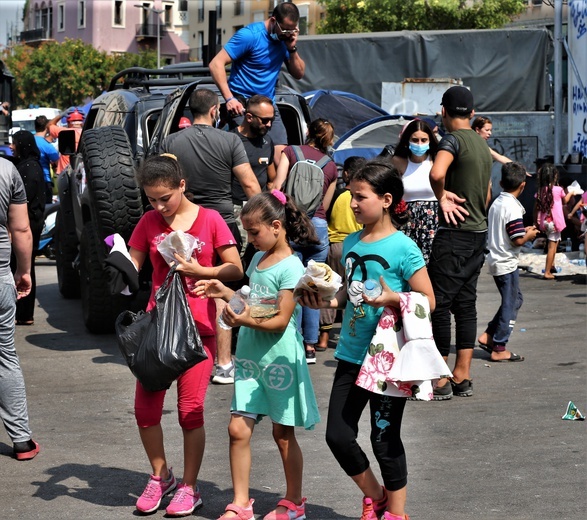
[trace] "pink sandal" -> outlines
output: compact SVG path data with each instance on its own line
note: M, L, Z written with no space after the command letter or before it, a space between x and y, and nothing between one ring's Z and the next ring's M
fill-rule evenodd
M288 512L284 513L276 513L275 510L267 514L264 518L264 520L302 520L306 519L305 512L305 508L306 498L302 498L302 502L299 506L286 499L283 499L278 502L277 507L282 506L288 509Z
M233 520L231 519L240 520L253 520L254 518L253 507L254 499L250 499L248 507L244 508L237 505L233 503L228 504L225 509L225 513L228 512L232 512L237 515L228 517L224 514L217 520Z

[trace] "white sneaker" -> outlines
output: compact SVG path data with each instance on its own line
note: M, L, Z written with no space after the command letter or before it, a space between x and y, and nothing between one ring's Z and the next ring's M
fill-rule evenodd
M226 369L220 366L216 366L216 370L214 375L211 381L216 384L234 384L234 363L231 363L230 367Z

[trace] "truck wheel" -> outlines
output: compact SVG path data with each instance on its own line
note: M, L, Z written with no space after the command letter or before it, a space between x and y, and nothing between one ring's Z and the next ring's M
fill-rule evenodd
M82 135L80 146L88 185L90 205L90 212L100 238L103 239L114 233L119 233L127 242L134 228L143 214L143 207L140 190L136 183L133 156L127 134L121 127L113 126L87 129Z
M64 298L69 299L80 298L80 279L78 271L74 267L74 263L78 255L77 238L74 233L73 237L68 235L63 220L62 210L58 208L55 226L55 256L59 291Z
M83 229L80 244L80 283L84 325L91 333L98 334L112 333L114 329L115 318L128 306L127 300L121 295L112 296L108 291L108 284L103 267L103 263L106 256L106 247L104 243L99 237L93 222L88 222Z

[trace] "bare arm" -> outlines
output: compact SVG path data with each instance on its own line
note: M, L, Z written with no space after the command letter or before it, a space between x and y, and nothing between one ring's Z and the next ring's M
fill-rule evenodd
M233 326L245 326L254 329L268 332L281 333L285 331L289 323L291 317L295 309L296 303L293 298L293 289L288 289L279 291L277 304L278 308L278 313L274 316L270 318L255 318L250 315L250 307L247 307L242 314L235 314L228 305L224 313L227 323Z
M200 265L195 257L186 260L176 254L177 264L176 270L187 276L198 279L210 279L214 278L224 282L231 281L236 281L243 278L244 272L239 253L235 245L226 245L217 249L221 264L209 267Z
M447 222L457 225L456 217L461 221L465 221L465 217L469 214L460 204L467 200L459 197L453 193L445 190L445 181L447 172L454 159L453 155L445 150L440 150L436 156L430 174L430 182L441 209Z
M513 244L517 246L521 246L525 244L525 243L529 241L533 241L536 237L540 231L534 226L529 226L525 228L525 235L522 237L518 237L512 240Z
M30 293L32 286L30 274L31 266L32 250L33 244L27 209L27 204L10 204L8 210L8 229L10 233L12 245L12 251L16 258L17 266L14 276L15 283L17 290L18 298L26 296Z
M233 167L233 172L235 176L239 181L247 197L250 198L256 194L260 193L261 189L258 181L249 163L247 162Z
M323 206L325 213L330 207L330 205L333 198L336 187L336 180L329 185L329 186L325 195L324 194L323 202Z
M301 57L300 57L298 52L290 52L290 56L286 64L288 71L295 79L300 79L304 77L305 71L305 63ZM293 44L289 47L292 48Z
M274 183L276 176L276 170L275 165L272 161L272 163L268 165L267 172L267 179L268 177L267 185L267 189L273 189L274 187Z
M500 154L496 151L494 149L490 148L490 153L493 160L502 164L512 162L512 160L505 156Z
M274 188L280 190L285 183L289 169L289 160L286 155L282 151L279 163L277 167L277 172L276 177L274 183Z
M226 108L229 113L243 114L244 110L243 105L235 98L228 85L228 80L226 72L226 66L232 63L232 58L223 48L212 60L209 65L211 75L220 92L224 98L226 103Z
M129 251L129 252L131 259L135 266L137 270L139 273L145 260L147 256L147 252L143 252L131 247Z

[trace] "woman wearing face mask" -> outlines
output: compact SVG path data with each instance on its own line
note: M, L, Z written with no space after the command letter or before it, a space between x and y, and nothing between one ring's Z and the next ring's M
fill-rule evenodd
M437 141L430 127L424 120L414 119L403 128L392 162L401 174L404 186L404 199L408 206L410 221L401 228L407 236L414 240L421 250L426 262L428 262L432 244L438 225L438 203L430 184L429 175L437 150Z

